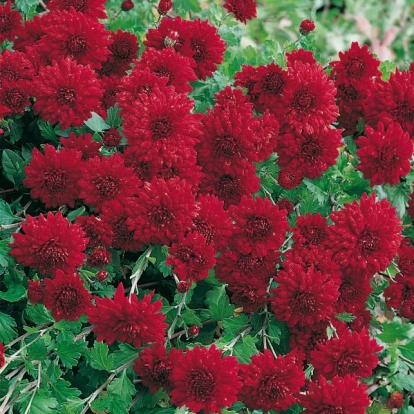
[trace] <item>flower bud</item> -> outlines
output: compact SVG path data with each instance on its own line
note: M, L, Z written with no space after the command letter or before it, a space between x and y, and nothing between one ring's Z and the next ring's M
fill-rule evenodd
M101 281L103 281L107 279L109 275L108 271L104 270L101 270L96 273L96 275L97 279Z
M134 8L134 2L133 4L132 0L124 0L121 5L121 9L124 11L128 11Z
M199 333L200 332L200 328L196 325L193 325L188 328L188 333L189 337L196 337Z
M171 9L173 5L171 0L160 0L160 2L158 6L158 12L162 15L164 15L168 13Z
M177 291L180 293L184 293L188 291L190 287L190 283L189 283L185 281L180 281L177 286Z
M305 36L312 32L315 28L315 24L312 20L306 19L301 22L299 30L301 34Z

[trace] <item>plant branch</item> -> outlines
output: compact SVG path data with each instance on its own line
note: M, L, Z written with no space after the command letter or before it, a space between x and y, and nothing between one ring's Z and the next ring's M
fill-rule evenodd
M37 392L40 387L41 379L41 362L39 362L38 365L38 376L36 381L35 382L35 389L32 394L28 405L25 410L24 414L26 414L30 413L30 409L32 405L34 398Z
M178 305L177 306L177 314L174 319L169 329L168 330L168 338L170 341L173 337L174 331L179 318L181 317L181 312L186 300L187 294L189 292L185 292L182 297Z
M150 245L145 253L145 255L136 272L131 275L131 279L133 279L133 280L129 296L129 300L131 303L132 294L134 294L138 284L138 282L147 264L149 258L152 252L154 246Z
M22 369L17 377L16 377L14 382L10 387L5 397L4 398L2 405L0 407L0 413L5 413L8 402L10 398L20 381L23 377L26 372L26 369Z

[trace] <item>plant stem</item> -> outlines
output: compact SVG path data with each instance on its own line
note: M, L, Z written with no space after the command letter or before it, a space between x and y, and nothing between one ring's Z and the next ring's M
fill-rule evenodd
M37 392L40 387L41 379L41 362L39 362L38 367L38 377L36 381L35 382L35 389L32 394L29 402L28 406L27 406L24 414L28 414L30 411L31 406L33 402L35 396Z
M20 381L23 377L26 372L26 369L22 369L19 374L15 379L14 383L11 385L5 397L4 398L2 405L0 407L0 413L5 413L6 411L7 404L10 398Z
M181 312L186 300L187 294L189 292L185 292L182 297L178 305L177 306L177 314L174 319L168 331L168 338L170 341L173 337L174 331L179 318L181 317Z
M138 267L138 268L135 273L131 275L131 279L133 279L133 280L129 296L129 301L131 302L132 295L134 294L138 284L138 282L144 270L150 256L152 252L154 246L150 245L145 253L145 257L144 258Z
M249 326L246 328L241 332L227 345L226 345L225 349L228 350L232 351L236 343L241 339L249 332L252 330L252 326Z

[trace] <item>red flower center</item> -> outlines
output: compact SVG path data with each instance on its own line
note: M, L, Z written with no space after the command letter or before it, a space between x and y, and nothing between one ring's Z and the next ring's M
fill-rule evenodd
M85 0L63 0L64 7L62 8L65 10L69 10L71 6L72 7L77 11L82 12L88 11L87 10L87 1Z
M1 80L13 81L13 80L17 81L19 78L19 74L14 70L10 67L4 67L0 69L0 82L1 84Z
M316 306L316 301L314 297L308 292L298 292L293 298L292 309L293 307L294 312L300 314L305 315L309 313L314 311Z
M114 233L113 246L121 246L132 241L134 232L129 230L127 225L126 222L126 218L120 218L114 222L112 226L112 229Z
M55 267L60 264L66 261L68 257L68 254L66 250L61 248L52 238L39 248L38 252L38 256L41 262L45 264L48 268Z
M43 182L49 193L54 194L62 194L67 188L68 178L66 172L56 169L43 173Z
M203 370L197 369L193 369L190 373L190 377L188 385L188 391L191 396L192 397L198 400L205 401L211 398L214 392L215 388L215 384L214 377L211 372L207 372Z
M261 394L265 394L268 400L269 399L274 400L286 398L286 397L289 393L289 389L284 385L279 383L280 382L276 376L272 376L272 377L266 379L262 385L262 387L261 385L262 390Z
M101 176L92 180L93 184L95 185L99 192L101 199L113 199L118 194L119 190L119 182L111 176L107 176L103 177Z
M358 99L359 97L359 93L357 89L356 90L352 84L348 85L340 84L342 85L338 85L338 91L341 93L337 94L342 98L348 101L354 101Z
M124 40L116 40L113 45L111 45L110 49L116 61L123 62L127 62L131 59L132 49L131 44L128 42Z
M161 227L167 225L172 221L173 217L173 215L166 209L162 206L160 207L154 207L152 211L149 214L150 221L158 227Z
M341 301L351 302L356 298L358 297L358 290L355 288L356 287L348 282L343 282L340 287L339 292L340 290L340 297Z
M296 91L293 98L292 105L293 108L300 111L305 111L312 107L314 105L315 99L314 95L313 95L309 92L307 88L303 88Z
M200 220L196 218L196 219L192 220L198 233L202 234L205 237L207 245L211 243L214 237L214 231L212 227L205 222Z
M59 105L63 105L74 106L75 102L76 102L77 94L75 90L70 88L60 88L57 93L57 101Z
M138 325L132 322L131 324L129 321L118 321L118 323L112 328L115 332L125 336L131 339L135 338L139 335L140 331Z
M253 217L247 221L246 226L246 231L250 238L257 240L261 240L267 238L271 231L271 227L268 220L266 218L258 217Z
M73 56L73 57L77 57L86 53L87 49L87 43L85 38L81 35L75 35L70 38L67 42L67 47L69 54Z
M394 115L399 123L404 125L406 123L404 122L409 122L414 120L414 108L411 107L410 103L403 101L394 111Z
M202 62L208 59L208 54L206 46L204 41L200 39L192 39L191 42L191 46L190 46L193 52L194 53L192 57L197 63Z
M275 95L279 95L285 83L282 74L278 72L272 72L265 75L261 83L264 90L269 94Z
M343 377L347 375L348 374L353 374L357 372L358 372L361 366L361 361L359 360L354 359L352 356L348 355L342 355L339 360L338 363L337 371L339 376Z
M13 24L12 20L8 14L1 14L0 17L0 33L4 34L4 35L9 33L11 30L13 26Z
M375 235L368 231L364 231L359 238L358 243L361 249L361 250L364 254L368 254L376 250L377 245L378 243L378 239Z
M166 117L158 117L150 124L150 128L152 132L152 135L154 139L167 138L170 136L173 130L172 124L170 119Z
M25 99L21 92L16 88L9 91L5 94L5 97L4 102L6 106L17 111L24 108L25 106Z
M177 251L176 255L180 260L181 261L187 263L191 261L193 262L198 260L198 261L202 260L202 258L197 256L190 247L182 247Z
M240 273L247 274L248 274L253 271L256 266L260 266L263 262L263 258L256 258L254 259L251 254L247 254L249 255L241 255L235 265L236 269L240 271Z
M321 155L321 149L319 144L313 140L312 139L308 139L302 146L301 151L302 155L309 160L313 160Z
M170 375L172 371L172 367L171 364L166 363L166 361L162 360L158 360L154 362L151 372L151 379L156 383L160 385L164 388L168 387L170 385L169 378Z
M64 314L69 314L76 310L81 302L81 297L79 294L78 290L72 287L68 286L63 286L61 290L58 294L56 300L57 305L58 303L58 307Z
M220 136L216 138L215 147L215 151L216 155L220 156L231 157L236 154L239 153L239 146L235 138L227 135L228 136Z
M362 61L357 57L350 59L346 66L346 71L349 77L354 78L359 78L363 76L365 71L365 63Z
M301 229L301 235L305 238L307 243L314 245L317 245L327 237L327 235L325 231L320 228L316 226L307 226Z
M153 71L160 77L165 77L169 79L168 84L172 84L171 83L173 80L172 74L170 70L164 66L161 66L157 68Z
M226 204L238 204L241 198L240 186L238 182L235 178L230 175L223 175L220 179L215 186L215 191L218 197L226 202Z

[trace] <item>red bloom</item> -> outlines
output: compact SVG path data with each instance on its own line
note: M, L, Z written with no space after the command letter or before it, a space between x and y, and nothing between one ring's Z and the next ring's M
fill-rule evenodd
M376 130L367 125L365 128L365 136L359 137L357 143L359 147L357 153L360 162L356 168L363 172L365 178L370 179L371 186L388 183L393 185L399 182L401 177L407 175L410 171L410 161L413 151L413 146L409 134L404 132L399 124L390 124L385 128L382 122L378 122Z
M387 305L388 306L393 308L399 310L403 303L408 300L412 299L414 296L414 278L410 277L403 277L398 274L395 278L395 282L391 280L389 287L384 290L384 295Z
M112 42L109 38L109 31L105 30L104 24L99 23L95 18L90 18L81 12L76 11L71 7L68 11L57 11L50 14L42 26L44 33L38 44L39 49L50 61L57 60L62 60L69 57L76 61L76 63L84 65L89 65L91 69L100 69L110 53L108 47Z
M107 110L115 105L117 97L119 87L121 79L118 78L117 75L113 75L109 76L103 76L100 80L101 86L104 90L101 102L100 108L96 111L99 115L105 119L107 116Z
M13 41L18 32L21 27L21 22L22 18L20 14L17 10L11 10L11 0L8 0L4 6L0 6L0 44L6 40Z
M414 277L414 248L409 245L403 245L403 243L408 240L404 238L402 242L398 252L398 268L401 274L408 277Z
M72 126L80 126L91 116L91 112L98 108L99 106L102 93L95 74L90 67L76 64L76 62L69 58L67 59L53 62L51 66L47 66L40 69L39 75L34 81L33 93L36 98L34 105L35 113L40 114L41 118L48 121L52 124L59 122L62 129L66 129Z
M321 65L310 64L299 61L295 61L289 69L284 86L279 98L272 108L272 111L278 119L283 133L305 133L310 135L317 134L335 121L339 113L335 100L336 90L333 81L329 80Z
M173 6L172 1L170 0L160 0L159 4L158 5L158 12L163 15L167 14Z
M259 104L260 93L254 92L256 88L256 83L258 82L256 76L259 69L249 65L243 65L241 71L235 74L235 86L243 87L247 89L247 94L246 96L253 105L257 112L263 112L264 108L262 104ZM275 81L275 88L268 88L271 89L275 89L278 93L277 83L277 75ZM271 79L268 80L271 81Z
M396 73L391 73L389 80L385 82L378 78L371 89L369 95L364 103L364 107L366 114L366 123L375 128L380 120L386 126L392 123L399 123L405 132L409 133L410 137L414 136L414 73L405 71L400 72L397 68Z
M122 138L120 132L115 128L110 128L110 129L106 131L102 137L102 141L105 146L105 147L109 148L116 147L121 144L121 142Z
M79 183L81 189L80 198L84 199L85 203L94 206L97 212L101 210L103 205L114 199L120 199L131 196L136 194L140 185L138 178L134 175L132 169L125 167L122 157L118 153L109 157L100 159L96 157L88 160L83 171L83 175Z
M257 355L253 355L250 365L241 365L241 370L240 374L243 382L243 386L239 393L239 399L246 404L249 409L261 409L265 412L270 410L281 411L286 410L297 401L293 394L298 394L300 390L305 384L305 376L300 365L292 354L288 354L284 356L279 355L276 359L269 350L265 349L264 352Z
M300 327L313 324L326 318L334 315L334 304L338 297L338 290L340 282L336 279L332 279L331 275L322 273L315 270L311 267L305 272L303 268L295 263L291 263L286 270L280 270L275 280L278 282L279 286L270 291L274 295L271 299L273 312L278 320L286 321L290 327L297 325Z
M328 241L327 223L326 218L322 217L319 213L313 214L308 213L306 216L298 216L297 218L296 227L293 231L293 240L302 247L309 248L317 247L319 249L323 249Z
M111 243L113 236L112 231L109 225L102 220L96 216L91 215L89 216L78 216L76 219L77 222L81 224L82 228L86 234L89 239L88 246L93 248L100 246L105 247L109 247Z
M0 369L3 368L6 363L5 353L5 349L3 344L1 342L0 344Z
M37 15L34 15L32 20L27 20L24 22L24 26L20 26L16 34L17 38L14 41L13 49L17 51L23 52L27 51L26 47L30 47L36 44L36 43L44 34L42 26L42 22L46 17L47 14L41 16Z
M136 60L139 47L137 36L131 33L118 30L116 33L112 32L110 38L113 41L108 48L111 53L108 57L106 61L102 63L102 69L98 70L101 75L110 75L112 74L121 76L125 75L125 72L129 69L132 62Z
M124 0L121 5L121 9L124 11L128 11L134 8L134 2L133 4L132 0Z
M109 346L117 340L123 342L131 344L138 349L143 345L152 343L163 342L165 338L165 332L167 325L165 322L165 315L161 312L162 304L161 299L151 303L154 292L146 295L139 301L135 293L131 295L130 302L124 295L124 288L121 282L115 292L114 299L106 298L95 298L96 306L87 310L88 321L94 326L93 331L98 334L97 340L100 341L104 340Z
M45 295L45 291L43 283L39 280L28 280L28 286L27 295L28 301L32 304L42 304L44 303Z
M192 223L192 219L197 215L197 208L190 185L186 182L177 178L173 178L166 181L162 179L158 179L154 178L151 183L147 183L139 191L137 199L132 199L129 207L130 217L128 224L130 230L134 230L134 239L146 244L163 244L168 245L177 239L179 234L191 229Z
M261 117L255 117L251 124L251 128L256 139L253 143L255 147L256 156L253 159L257 162L261 162L269 158L275 150L277 139L279 132L279 124L275 116L271 114L267 109Z
M278 178L278 182L281 187L289 190L294 188L298 186L302 183L303 177L303 172L292 166L288 166L283 168L279 171Z
M185 406L192 411L198 412L202 410L206 413L221 413L221 407L228 407L237 401L237 391L242 385L238 374L239 370L239 365L235 357L229 356L223 357L222 351L218 350L214 344L209 348L201 348L198 346L191 350L187 350L185 354L176 363L171 374L170 379L173 385L173 389L170 393L172 403L180 407Z
M100 157L101 155L99 151L102 145L98 142L93 140L93 135L87 133L76 136L75 133L71 132L68 138L61 137L60 141L63 147L69 149L76 149L82 153L82 160L84 161L87 159L92 158L96 156Z
M317 63L316 59L315 59L312 51L310 51L303 49L299 49L297 50L295 49L290 52L287 52L285 56L286 56L287 65L289 68L294 66L294 62L296 61L300 61L303 63L307 63L312 65Z
M135 373L142 378L142 382L144 386L148 387L151 394L155 394L160 388L164 388L167 392L172 389L172 384L170 378L171 373L177 361L182 354L182 350L177 350L176 348L172 348L168 356L164 344L158 343L151 348L146 348L139 353L138 357L134 362L133 368Z
M193 224L196 231L205 237L207 244L213 243L216 250L219 251L224 251L226 248L228 243L228 239L232 232L232 223L229 214L224 209L224 202L219 200L217 197L211 194L200 194L197 200L198 212L197 216L193 218Z
M4 115L0 117L1 118L8 115L19 114L24 114L25 108L31 104L29 100L30 92L30 85L27 80L11 81L11 82L3 80L0 84L0 106L4 112Z
M269 284L269 281L263 281L259 279L243 279L239 278L235 283L229 283L228 288L231 294L231 302L242 308L244 313L250 313L255 312L264 307L267 302L268 293L267 288Z
M168 78L166 86L174 86L177 93L187 93L192 91L193 89L189 83L198 79L193 70L194 63L188 58L181 55L172 48L169 47L159 51L155 49L151 48L146 49L142 55L138 66L143 69L147 67L158 76Z
M316 350L311 351L311 358L310 362L314 365L316 375L322 375L329 380L337 376L344 377L349 374L359 377L369 377L372 373L372 371L377 365L380 359L374 354L382 350L375 340L370 338L366 330L364 330L360 333L357 332L351 333L347 330L342 332L339 338L333 338L323 344L319 344Z
M47 309L51 310L52 315L56 321L65 320L76 321L81 315L85 313L88 308L92 306L91 301L92 296L86 288L85 289L84 283L80 278L79 274L69 275L71 274L66 274L60 270L56 270L56 275L54 279L44 279L45 287L44 303Z
M10 52L12 51L5 49L0 55L0 86L4 81L11 82L21 80L31 80L35 73L33 66L28 57L26 53L16 51Z
M194 152L192 147L198 142L199 130L199 115L190 113L193 109L193 101L188 99L185 95L176 93L171 87L161 89L156 86L149 96L142 95L140 102L135 102L129 109L123 124L124 128L123 132L130 144L140 148L141 152L149 158L161 158L165 161L172 160L179 155L188 159Z
M382 75L378 68L380 63L380 61L373 56L370 52L367 45L365 45L361 48L357 42L353 42L349 50L345 52L339 52L339 61L332 61L329 65L333 67L331 74L331 78L335 79L336 84L344 83L345 84L351 83L356 84L364 82L368 79L375 76L378 77Z
M279 208L279 210L286 210L288 215L292 212L294 211L294 205L291 201L286 198L280 198L282 199L278 200L277 204Z
M235 19L245 24L246 24L246 20L251 20L257 17L256 4L256 0L227 0L223 6L227 11L235 16Z
M401 408L403 407L405 402L404 399L404 394L398 391L395 391L390 394L390 397L386 404L387 408L392 408L390 409L397 408Z
M285 134L278 137L276 148L279 157L277 162L280 166L294 168L300 171L304 177L312 179L319 177L331 166L334 165L339 154L339 148L341 144L341 129L325 128L319 131L309 134L303 131L299 134L297 131L293 134Z
M367 408L370 404L370 400L366 392L366 384L360 384L353 376L347 375L342 378L335 375L330 384L324 377L320 377L317 383L313 382L310 383L308 392L304 395L300 396L299 401L301 405L306 409L302 413L307 414L336 413L347 414L365 414Z
M309 19L307 19L302 21L301 21L299 29L300 33L305 36L312 32L315 28L315 22Z
M351 313L356 316L357 311L365 309L365 303L368 299L368 297L372 290L369 279L364 277L366 275L362 274L352 273L351 275L347 275L342 277L339 293L340 293L337 304L337 309L338 313L346 312Z
M88 254L87 259L87 265L92 268L101 268L108 265L110 263L112 254L105 249L106 248L98 247L90 253Z
M70 224L68 220L59 212L55 215L49 211L45 219L41 213L37 219L28 215L26 221L22 225L22 229L24 233L17 233L13 234L14 241L10 246L12 249L9 254L14 257L18 263L36 269L44 275L51 274L53 277L59 269L66 274L71 274L75 272L76 267L82 265L85 257L84 251L86 247L88 239L84 237L85 235L79 224Z
M43 155L36 147L32 152L32 158L29 164L24 169L26 177L24 184L31 189L30 194L32 198L40 198L45 204L47 208L60 206L67 204L73 208L80 191L78 182L82 175L82 169L81 152L71 149L62 148L59 153L52 145L46 144L44 148L45 154Z
M345 208L340 211L331 214L331 218L335 225L328 227L330 248L333 260L339 264L345 273L350 274L363 270L369 278L376 272L384 270L395 256L402 239L400 221L396 215L395 210L386 199L375 202L375 193L370 198L365 193L358 204L355 200L352 204L346 203Z
M269 199L258 197L254 199L250 197L244 196L239 204L230 208L230 213L235 223L235 227L230 242L237 251L245 253L252 253L253 255L262 256L266 255L267 251L278 250L281 246L284 240L288 225L285 211L280 211L278 206L271 203Z
M47 4L47 8L51 11L69 11L72 6L77 12L80 12L91 18L100 19L106 19L107 17L104 6L105 2L104 0L50 0Z
M192 232L185 235L182 232L178 237L178 241L172 244L169 250L170 256L166 259L166 264L172 266L174 272L180 280L188 281L200 281L205 278L207 278L209 269L212 269L215 263L215 250L212 244L207 244L204 236L196 232Z

